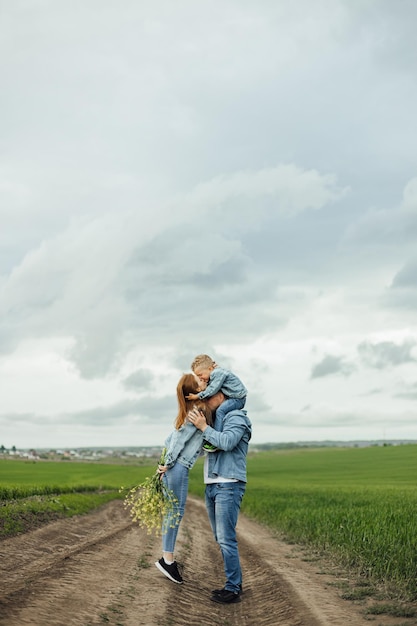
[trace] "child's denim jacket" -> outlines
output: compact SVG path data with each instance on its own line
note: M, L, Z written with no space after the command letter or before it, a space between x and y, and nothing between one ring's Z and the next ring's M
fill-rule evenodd
M167 450L165 458L165 465L169 468L173 466L176 461L190 469L196 461L202 449L203 437L203 433L192 424L186 421L179 429L170 433L165 442L165 446Z
M228 370L216 366L215 369L210 373L210 377L206 389L198 394L200 399L205 399L214 395L219 391L222 391L227 398L244 398L247 394L247 390L243 383L235 374Z

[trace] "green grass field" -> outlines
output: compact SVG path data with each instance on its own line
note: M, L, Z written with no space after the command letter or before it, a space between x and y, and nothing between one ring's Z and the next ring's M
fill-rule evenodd
M343 564L357 566L364 573L373 574L381 580L407 581L410 591L416 592L415 580L417 557L417 446L388 447L362 448L360 449L314 450L276 455L263 455L249 462L249 470L252 474L251 487L245 499L244 509L247 514L285 533L291 540L309 544L340 559Z
M7 499L6 491L11 488L15 489L13 497L19 497L19 492L30 490L39 495L41 488L73 489L78 490L89 488L96 490L112 489L117 490L123 485L129 486L141 481L150 472L150 466L123 465L68 462L44 462L0 460L0 499Z
M245 514L283 534L288 540L314 548L337 562L377 582L392 585L408 600L417 600L417 445L363 448L283 450L250 454L248 458L248 486L242 508ZM119 492L120 486L129 487L139 483L154 470L156 463L148 466L120 466L103 464L0 461L0 536L6 536L25 529L18 524L31 508L33 516L47 515L48 507L52 515L69 515L84 512L110 499L123 496ZM200 459L190 474L190 493L203 497L202 464Z
M125 497L120 491L121 487L130 487L142 482L147 475L153 471L154 466L111 465L88 463L52 462L36 462L0 460L0 538L14 535L59 517L69 516L87 513L93 509L113 499Z

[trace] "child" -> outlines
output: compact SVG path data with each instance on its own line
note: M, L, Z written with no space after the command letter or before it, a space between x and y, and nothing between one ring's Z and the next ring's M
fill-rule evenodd
M195 375L203 382L207 384L206 388L197 394L189 394L188 400L203 400L216 394L220 390L227 398L216 411L216 415L222 418L232 410L241 409L245 406L247 390L240 379L236 375L230 371L219 367L208 355L203 354L195 357L193 362L191 368ZM203 449L209 452L213 452L218 449L207 442L203 443Z

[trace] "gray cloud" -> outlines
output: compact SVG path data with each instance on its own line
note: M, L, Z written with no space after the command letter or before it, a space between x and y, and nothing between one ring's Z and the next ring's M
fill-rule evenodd
M395 393L395 397L409 400L413 400L413 401L417 400L417 390L415 391L404 392L396 394Z
M341 410L333 410L330 414L319 406L312 406L307 410L284 414L280 411L264 421L271 425L274 421L281 425L287 425L291 424L301 428L309 428L312 432L311 441L317 437L317 431L324 429L336 429L335 438L340 436L340 431L345 430L347 424L354 429L352 439L361 438L361 434L364 424L370 425L375 424L379 424L384 421L385 415L383 418L380 414L368 414L364 416L363 412L343 409ZM398 418L398 424L407 424L409 416L405 415Z
M311 372L311 379L325 377L331 375L337 375L350 376L356 369L354 365L346 361L343 356L325 355L321 361L313 366Z
M148 396L135 400L124 400L115 404L103 407L96 407L88 410L80 411L74 413L58 415L57 420L65 422L73 422L83 424L95 425L102 424L116 425L120 423L120 420L125 420L131 418L140 423L145 423L156 419L165 424L173 422L176 411L176 406L175 397L155 397Z
M138 399L126 399L116 403L105 406L98 406L83 410L68 413L64 412L54 415L50 415L35 413L20 413L0 415L1 421L5 424L30 422L39 426L50 425L60 425L73 424L77 426L86 426L90 425L99 427L106 426L115 426L126 427L127 423L133 423L144 424L156 421L156 427L159 423L168 428L173 423L177 410L176 401L174 396L154 397L148 396Z
M255 392L251 392L246 404L245 408L249 413L252 419L256 422L257 418L257 414L261 413L265 416L273 414L274 406L266 402L263 396Z
M364 397L369 396L378 395L383 393L385 391L381 388L373 388L362 394Z
M154 379L153 371L142 369L138 369L125 378L122 382L123 386L128 390L139 392L149 389Z
M417 381L416 383L408 384L403 384L403 390L396 393L395 397L399 398L413 400L411 401L417 400Z
M392 288L394 289L406 287L415 291L417 290L417 260L413 260L406 263L404 266L395 276L392 283Z
M395 275L390 286L387 290L382 299L383 303L390 308L397 308L408 309L414 313L417 303L417 261L414 259L407 261Z
M359 355L362 361L366 366L377 369L383 369L388 367L401 365L407 363L416 362L416 358L411 354L417 343L416 339L405 339L402 344L397 344L388 341L375 343L367 341L360 343L357 348Z

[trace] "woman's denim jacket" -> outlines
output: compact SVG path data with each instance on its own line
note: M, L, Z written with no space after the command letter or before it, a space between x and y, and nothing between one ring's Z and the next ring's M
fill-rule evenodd
M176 461L188 468L192 468L200 453L202 448L203 438L203 433L192 424L186 421L178 430L174 430L168 437L165 442L165 446L167 450L165 457L165 465L169 468L173 466Z
M216 416L213 428L208 426L204 432L204 439L210 443L216 446L219 450L208 455L208 477L213 478L220 476L224 478L232 478L240 481L247 482L246 464L246 459L248 448L248 443L251 438L252 430L252 426L245 410L233 410L226 414L223 419Z

